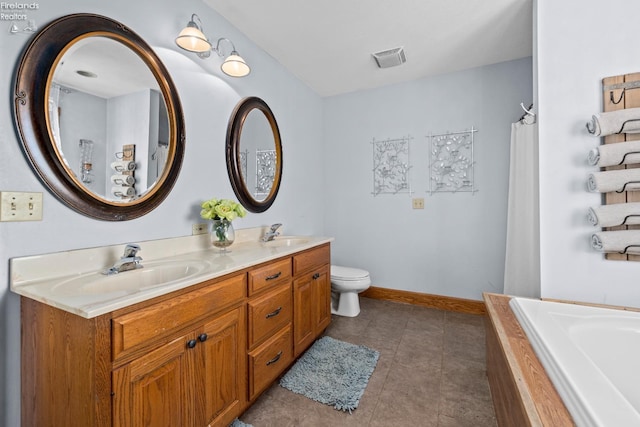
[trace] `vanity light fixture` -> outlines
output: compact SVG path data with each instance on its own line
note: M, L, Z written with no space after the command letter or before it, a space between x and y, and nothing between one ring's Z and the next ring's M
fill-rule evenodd
M214 48L211 43L203 32L203 28L201 20L196 14L192 14L191 19L187 25L180 33L176 39L176 44L183 49L188 51L197 53L200 58L204 59L209 57L212 51L216 53L220 57L226 56L220 49L221 42L226 40L231 46L231 51L222 64L221 69L224 73L232 77L244 77L250 73L250 68L242 57L238 54L232 41L226 38L219 38Z

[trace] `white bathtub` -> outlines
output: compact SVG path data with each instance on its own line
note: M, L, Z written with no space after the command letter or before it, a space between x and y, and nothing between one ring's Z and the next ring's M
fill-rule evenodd
M591 426L614 427L640 426L640 313L634 312L551 302L521 298L512 298L510 305L546 371L578 427Z

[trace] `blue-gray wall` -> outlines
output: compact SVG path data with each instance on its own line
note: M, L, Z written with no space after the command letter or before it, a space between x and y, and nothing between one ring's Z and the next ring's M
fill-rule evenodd
M332 247L333 262L369 270L375 286L481 300L482 291L502 292L503 279L509 161L510 125L521 117L520 102L529 103L532 98L531 57L367 91L325 98L324 142L325 162L325 231L336 238ZM474 193L444 193L428 194L428 135L469 130L472 126L479 131L474 134L475 185L478 191ZM410 147L412 194L383 194L373 197L373 180L372 139L398 138L407 135L413 136ZM425 210L412 210L411 197L424 197Z

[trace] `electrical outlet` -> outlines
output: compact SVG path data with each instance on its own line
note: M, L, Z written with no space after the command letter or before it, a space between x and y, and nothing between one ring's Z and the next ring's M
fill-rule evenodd
M424 209L424 198L413 198L412 201L412 205L413 209Z
M43 194L40 192L8 192L4 191L0 193L0 222L17 221L41 221L43 209Z
M199 223L197 224L193 224L192 227L192 235L196 235L205 234L208 232L208 224L204 223Z

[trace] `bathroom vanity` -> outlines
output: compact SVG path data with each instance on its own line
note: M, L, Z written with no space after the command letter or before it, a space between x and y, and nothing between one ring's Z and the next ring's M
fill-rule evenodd
M57 276L44 280L29 280L30 268L45 263L40 257L12 260L12 290L22 295L22 425L138 426L143 425L202 426L227 426L249 406L330 324L330 238L306 238L269 244L251 242L235 245L231 254L222 256L211 249L181 254L165 258L166 265L185 265L187 278L175 278L162 269L163 258L151 260L148 272L163 271L170 282L128 292L123 284L102 293L103 301L98 301L100 292L86 285L94 280L105 290L109 280L90 275ZM65 253L45 262L60 270L77 254ZM120 272L119 277L142 278L143 267L139 272ZM147 245L151 253L162 253L161 248L142 242L142 253ZM79 290L76 295L64 286L70 281Z

